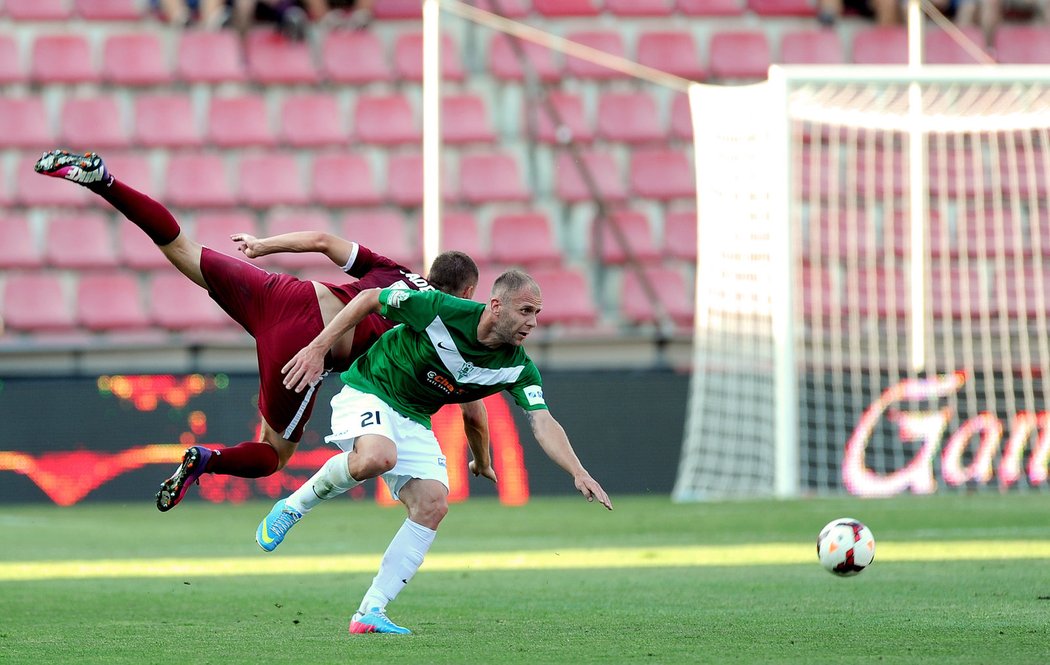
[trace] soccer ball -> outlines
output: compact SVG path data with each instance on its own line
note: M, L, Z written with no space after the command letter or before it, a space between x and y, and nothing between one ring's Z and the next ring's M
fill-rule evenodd
M875 544L873 535L870 529L858 520L846 517L834 520L821 529L817 539L817 553L821 565L830 572L839 576L849 576L856 575L872 563L875 552Z

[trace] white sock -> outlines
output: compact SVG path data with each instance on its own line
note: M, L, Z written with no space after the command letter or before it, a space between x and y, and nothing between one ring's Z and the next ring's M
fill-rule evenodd
M436 531L406 519L386 550L378 572L363 599L359 608L360 613L366 613L373 608L383 608L398 595L416 573L435 538Z
M288 497L286 505L304 514L323 501L336 497L355 487L362 482L350 477L348 466L348 460L349 452L343 452L332 457L305 483Z

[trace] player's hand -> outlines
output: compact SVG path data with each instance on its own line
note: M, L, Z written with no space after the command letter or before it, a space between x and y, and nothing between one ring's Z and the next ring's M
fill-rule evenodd
M468 465L469 470L475 477L482 476L489 479L495 484L497 481L497 477L493 467L490 464L479 468L479 466L475 460L471 460Z
M299 351L281 370L285 376L283 382L285 387L298 393L316 382L321 376L324 370L324 359L326 351L309 345Z
M607 494L598 482L593 479L589 474L583 474L575 477L574 481L576 487L589 502L596 500L609 510L612 510L612 504Z
M257 258L266 254L262 250L261 244L256 237L246 233L236 233L231 235L231 240L238 244L237 249L246 255L246 257L252 259Z

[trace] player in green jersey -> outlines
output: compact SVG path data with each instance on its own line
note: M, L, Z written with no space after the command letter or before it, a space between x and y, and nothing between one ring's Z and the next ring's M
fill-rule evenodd
M302 391L323 372L323 355L342 332L373 311L401 324L383 336L340 377L346 385L333 400L332 434L325 438L345 451L331 458L311 479L286 499L279 500L257 529L256 539L263 550L272 551L282 542L288 530L321 501L340 495L368 478L383 477L395 498L405 503L409 516L387 549L378 572L350 624L350 632L409 633L386 617L385 609L418 570L447 511L448 477L443 454L430 427L430 416L445 404L469 402L505 390L527 412L532 431L546 454L573 477L575 486L588 501L596 500L611 511L610 498L579 461L562 427L550 414L544 401L540 374L521 344L535 328L542 303L540 288L530 276L519 270L508 270L495 281L488 303L478 303L439 293L370 288L357 295L308 346L301 350L284 368L286 388ZM471 473L496 480L487 444L472 447Z

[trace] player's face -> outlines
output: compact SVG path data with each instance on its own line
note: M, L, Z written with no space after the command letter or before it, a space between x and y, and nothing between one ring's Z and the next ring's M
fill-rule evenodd
M500 303L499 316L496 329L499 338L502 342L520 346L537 325L537 316L542 307L542 296L536 291L527 288L508 295L506 299Z

